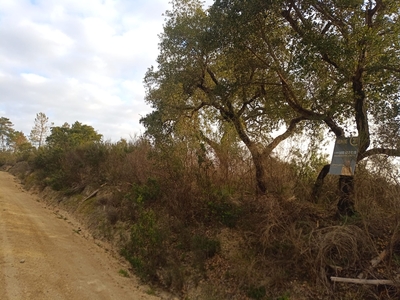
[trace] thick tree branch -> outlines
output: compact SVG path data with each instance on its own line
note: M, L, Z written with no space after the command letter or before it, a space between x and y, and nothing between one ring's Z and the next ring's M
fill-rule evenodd
M305 108L300 105L294 92L290 87L285 77L278 71L277 73L281 80L282 85L283 93L289 106L296 112L306 119L311 120L323 120L327 117L325 115L319 114Z
M363 152L362 154L361 152L357 159L359 161L370 156L375 155L384 154L382 155L395 156L400 157L400 149L396 149L378 148L374 148Z
M366 97L364 89L363 78L365 61L366 57L366 50L364 46L360 53L360 54L357 68L352 79L352 87L354 95L354 103L355 115L356 123L360 141L359 150L360 155L367 150L370 144L370 134L369 130L368 117L366 107Z
M336 137L340 137L344 136L344 130L333 121L331 117L328 117L324 119L324 121L336 136Z
M296 118L291 120L291 121L288 127L285 132L278 136L266 147L264 151L264 155L269 155L279 144L280 143L286 139L293 133L296 128L296 125L300 122L304 120L306 120L306 118L302 117L298 117Z
M323 2L316 1L314 6L316 10L322 14L325 17L340 31L345 38L348 36L347 27L346 23L339 19L335 17L324 7Z
M244 102L243 102L242 106L238 112L238 115L241 116L249 104L250 104L256 100L261 96L261 92L259 91L257 91L253 97L248 100Z
M332 24L331 22L327 22L323 28L321 32L321 35L324 35L330 28Z
M298 23L291 17L290 12L289 10L283 10L281 14L289 23L296 33L297 33L302 37L304 37L304 32L302 31L298 25Z
M375 5L372 9L368 9L366 15L366 23L369 28L371 28L373 25L373 18L376 13L384 6L382 0L376 0L376 4Z

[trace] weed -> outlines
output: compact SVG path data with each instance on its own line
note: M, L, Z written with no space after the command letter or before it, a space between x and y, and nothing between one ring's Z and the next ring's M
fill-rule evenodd
M149 289L145 292L149 295L156 295L156 291L153 289L151 288Z
M217 220L221 222L222 224L232 228L236 225L238 220L239 220L240 214L240 209L231 203L225 202L214 202L210 201L209 203L208 201L208 208L212 215L217 218Z
M397 254L393 254L392 259L392 261L397 265L395 266L400 266L400 256Z
M290 300L290 298L288 294L286 294L281 296L280 296L276 299L279 300Z
M117 272L123 277L127 277L126 278L130 277L128 271L125 270L125 269L121 269Z
M247 296L250 298L258 300L263 299L266 295L266 289L264 286L260 286L256 287L254 286L252 286L248 288L247 292ZM281 300L283 300L282 298Z
M113 207L108 207L106 213L107 218L111 225L115 225L119 219L119 213L118 209L117 209Z
M195 260L194 262L198 269L204 272L205 264L206 260L213 257L219 252L221 248L220 241L208 238L208 237L200 235L196 235L192 237L191 246L192 250L195 255Z
M241 209L230 200L233 192L228 187L224 187L219 189L215 189L210 196L210 200L207 203L207 208L209 213L211 217L215 218L224 225L231 227L235 226L239 218L241 213Z

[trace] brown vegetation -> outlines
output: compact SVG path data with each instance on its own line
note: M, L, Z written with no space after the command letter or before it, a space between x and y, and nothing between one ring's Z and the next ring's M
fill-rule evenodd
M80 217L96 238L108 239L130 263L133 271L144 280L169 290L185 299L398 299L399 293L397 285L400 266L400 216L398 175L395 167L386 160L369 161L370 166L362 165L357 169L355 204L357 212L354 216L342 218L336 215L337 195L337 178L328 174L317 202L312 201L312 179L317 177L317 172L303 169L309 167L269 158L269 192L262 196L257 195L251 163L242 157L230 157L237 165L220 169L216 159L198 156L200 152L188 148L175 146L163 151L155 148L143 137L130 142L85 144L61 153L43 149L15 165L10 171L19 176L29 189L40 188L49 203L62 206ZM330 281L331 276L355 278L362 272L369 279L386 279L394 281L395 285L360 285ZM371 267L369 262L386 249L388 253L378 265Z

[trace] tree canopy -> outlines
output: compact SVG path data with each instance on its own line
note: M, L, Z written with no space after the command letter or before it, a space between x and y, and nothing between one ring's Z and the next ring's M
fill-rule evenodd
M234 1L216 0L211 13L222 26L217 26L216 30L224 44L236 45L252 52L254 57L267 68L275 70L285 96L283 104L289 105L291 109L308 120L323 121L337 136L355 134L360 137L360 148L358 160L374 154L399 155L399 54L400 46L399 41L400 25L398 21L400 4L392 1L267 1ZM234 35L227 33L226 29L235 30Z
M46 139L47 143L50 148L67 148L74 147L90 142L97 142L101 141L102 135L97 133L92 126L86 125L76 121L72 126L67 123L60 127L56 126L51 128L51 133Z
M12 135L14 131L13 127L14 125L9 119L5 117L1 117L0 120L0 146L2 151L4 151L8 149Z
M312 0L264 1L216 0L210 10L204 10L198 0L174 0L172 10L166 12L167 19L161 39L157 68L151 67L144 78L147 90L146 99L154 108L154 112L141 119L149 134L175 131L182 122L194 122L199 130L220 128L223 123L232 123L239 138L247 146L255 164L258 187L263 192L267 191L265 159L281 141L298 132L307 133L312 137L316 130L328 129L337 136L358 135L360 140L358 161L373 154L399 155L399 64L399 43L400 23L398 19L400 3L389 1L317 1ZM279 135L273 133L282 127L284 132Z
M29 151L32 149L32 145L31 144L26 137L23 132L19 131L15 131L11 134L10 139L10 147L13 151L14 153L18 153L22 152Z
M41 112L36 114L36 117L34 122L34 126L31 131L29 137L32 143L36 145L39 148L45 144L46 140L46 139L50 132L50 128L49 119L44 113Z

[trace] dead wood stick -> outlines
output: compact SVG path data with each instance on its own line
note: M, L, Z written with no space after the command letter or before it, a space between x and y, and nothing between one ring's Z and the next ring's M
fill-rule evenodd
M93 192L82 201L83 202L84 202L89 199L93 197L97 194L100 189L101 188L98 189Z
M386 249L382 251L376 258L372 259L370 263L371 263L371 267L374 268L376 266L387 256L388 252Z
M360 273L360 274L356 277L360 279L365 278L366 274L367 271L372 269L376 267L387 255L388 253L387 249L385 249L376 257L370 261L370 265L371 264L367 269Z
M351 278L335 277L331 276L330 279L335 282L342 282L347 283L362 284L381 285L396 285L396 283L391 280L379 279L363 279Z
M100 188L97 189L88 196L83 200L81 202L79 205L95 196L99 191L102 187L103 187L108 183L105 183L101 185Z

